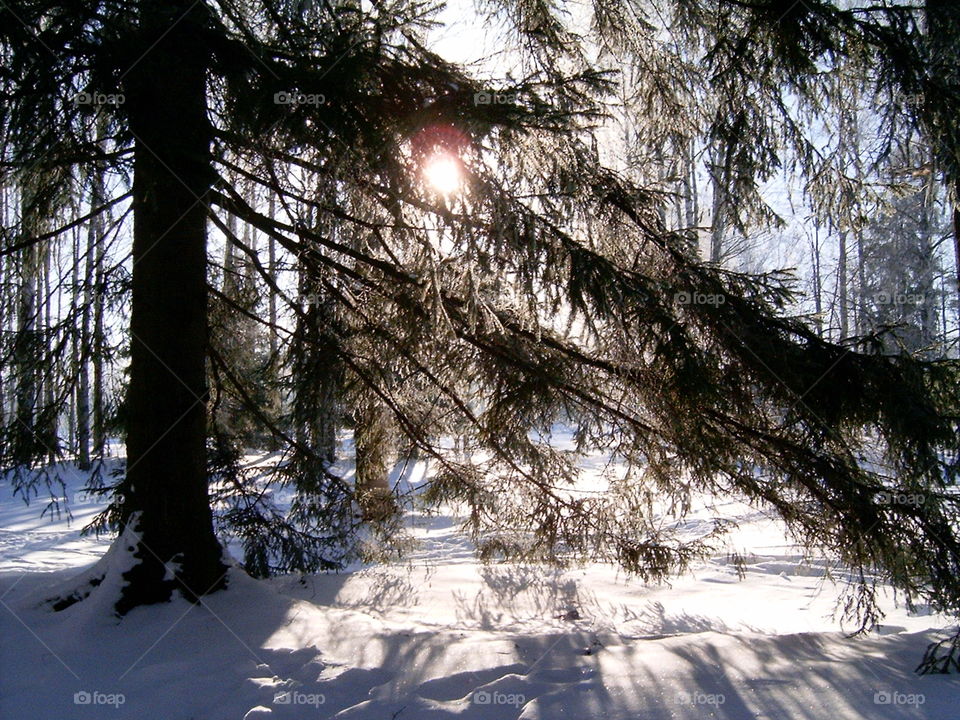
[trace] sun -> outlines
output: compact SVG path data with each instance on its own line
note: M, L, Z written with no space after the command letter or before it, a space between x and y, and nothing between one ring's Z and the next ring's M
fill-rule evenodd
M459 160L450 154L438 153L428 159L423 168L423 174L427 184L437 192L443 195L450 195L459 191L463 183L463 174Z

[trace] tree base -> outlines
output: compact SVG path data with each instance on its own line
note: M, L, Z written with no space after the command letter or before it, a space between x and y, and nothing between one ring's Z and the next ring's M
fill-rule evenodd
M144 550L139 533L129 527L116 539L104 556L88 570L66 582L42 600L41 604L56 612L65 610L95 595L99 598L94 604L104 606L104 610L122 618L134 607L170 601L176 590L189 602L198 603L202 596L227 587L229 566L223 562L222 553L211 553L211 561L204 566L181 567L178 563L161 563L157 557ZM193 576L187 576L187 571L193 571Z
M175 562L163 563L155 556L138 546L134 556L138 562L122 575L125 582L119 599L114 606L118 615L123 616L135 607L159 603L168 602L176 590L191 603L199 603L201 597L226 587L229 568L220 558L204 564L196 563L184 568Z

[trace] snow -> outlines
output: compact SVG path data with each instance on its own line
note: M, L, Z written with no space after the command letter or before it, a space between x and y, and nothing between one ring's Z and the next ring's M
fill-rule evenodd
M24 505L5 483L0 494L0 717L17 719L156 718L163 720L236 720L242 718L347 718L361 720L539 720L603 718L623 720L787 718L843 720L852 718L949 720L959 716L960 682L955 676L918 676L912 673L926 646L950 625L948 617L908 612L887 595L883 625L866 636L850 637L832 615L843 573L823 574L828 564L791 546L778 523L749 506L703 498L690 521L691 530L717 516L739 520L728 550L746 558L742 580L728 554L719 554L667 585L651 587L599 564L563 570L527 565L481 565L449 516L413 517L410 525L422 544L405 562L361 567L339 574L254 580L231 568L229 589L193 605L179 598L168 604L135 609L123 620L110 615L109 601L117 588L98 587L87 599L55 613L42 601L110 568L121 571L130 561L122 543L109 553L110 538L79 537L79 529L101 506L94 498L71 504L74 520L40 517L41 504ZM68 496L83 488L83 476L68 473Z

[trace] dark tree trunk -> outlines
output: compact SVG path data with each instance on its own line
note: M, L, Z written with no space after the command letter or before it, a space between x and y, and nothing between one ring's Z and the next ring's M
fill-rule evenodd
M78 410L80 402L79 389L76 389L67 404L67 446L73 453L76 462L80 467L80 451L78 419ZM71 280L73 291L70 303L76 303L80 293L80 274L81 254L80 228L73 228L71 234L72 241L71 256ZM71 357L70 368L64 372L69 377L77 379L77 384L79 388L81 361L81 339L76 332L70 337Z
M277 309L276 293L271 291L268 296L270 329L270 358L272 363L276 361L276 357L278 350L278 338L276 329L278 316ZM270 277L275 280L277 276L276 242L273 236L268 235L268 272ZM271 220L275 219L276 211L276 204L275 195L272 191L269 195L269 207L268 214Z
M21 261L16 333L14 341L14 362L16 369L16 387L15 406L16 436L15 457L18 464L29 465L43 454L36 424L39 379L37 369L37 360L39 352L37 293L40 270L38 245L34 243L24 249ZM21 224L24 241L28 240L37 233L37 223L32 184L28 178L21 187Z
M956 198L952 216L953 222L954 246L955 278L956 288L956 310L959 324L960 322L960 182L955 184L954 194Z
M106 339L104 326L106 271L104 266L106 254L103 241L97 244L95 260L93 302L93 327L90 354L92 362L93 385L92 390L92 430L93 454L99 457L104 456L107 445L107 428L104 373L105 375L105 365ZM109 224L106 219L104 225Z
M837 295L840 328L839 340L845 340L849 335L848 281L847 258L848 251L847 244L847 230L841 230L839 234L839 254L837 274L838 290Z
M208 15L205 5L182 0L142 0L137 44L142 58L128 71L124 87L132 132L136 141L134 184L134 222L130 383L127 400L127 473L125 481L123 515L139 531L138 564L124 576L128 583L116 608L121 614L138 605L165 601L176 588L191 600L223 586L225 571L209 505L206 466L206 398L205 363L207 343L206 220L205 197L212 179L210 154L211 130L207 116L205 83L208 60L201 31Z
M954 208L953 215L955 274L957 286L957 309L960 316L960 124L957 120L960 106L956 99L960 90L960 7L955 0L929 0L925 3L930 61L924 105L928 126L936 151L937 160L952 182Z
M815 323L817 335L823 338L823 316L822 293L823 292L821 274L821 252L819 234L819 227L814 224L814 238L811 243L811 256L813 275L813 295L815 306Z
M77 361L78 382L76 398L76 438L78 467L83 470L89 470L91 466L90 455L90 373L89 362L93 345L91 337L91 316L94 299L95 259L98 244L101 240L103 223L101 215L90 220L87 230L86 253L84 267L83 292L80 339ZM91 208L96 207L103 202L102 180L98 168L91 175Z
M59 365L51 347L51 339L53 293L51 291L51 255L54 247L44 242L41 246L41 266L43 317L43 330L40 336L44 369L42 378L43 396L43 420L42 435L48 462L53 464L57 459L60 445L59 436L59 410L56 405L57 384L59 380Z
M8 325L9 319L13 317L12 306L7 289L13 286L11 269L12 265L9 256L2 256L0 260L0 313L3 317L0 321L0 334L9 333L13 336L12 328ZM7 394L6 390L7 372L0 372L0 427L7 425ZM9 228L7 214L7 186L0 186L0 225Z

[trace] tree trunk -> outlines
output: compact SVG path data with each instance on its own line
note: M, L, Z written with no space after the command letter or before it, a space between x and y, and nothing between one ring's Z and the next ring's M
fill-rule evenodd
M72 453L78 468L81 464L78 419L78 411L80 403L79 382L83 355L81 347L82 343L82 327L80 333L71 333L70 340L71 356L70 369L65 373L71 380L76 382L68 404L67 447ZM71 289L69 302L74 306L83 302L80 298L80 269L82 252L81 247L81 232L78 226L71 230L72 245L71 250ZM79 203L76 209L78 215L80 210Z
M221 292L229 298L236 300L237 280L235 276L235 258L234 245L232 239L234 237L238 237L237 230L237 217L232 213L227 213L227 225L230 236L225 238L224 246L223 267L223 274Z
M226 584L221 549L213 531L206 470L206 390L205 365L207 342L206 226L205 196L213 178L210 155L211 131L206 112L206 74L208 59L201 30L207 19L207 6L183 0L143 0L140 4L139 51L143 56L126 75L125 88L131 130L136 142L133 191L134 217L130 384L127 399L127 472L124 484L123 523L135 525L139 538L135 554L140 562L123 576L128 582L115 609L121 614L138 605L166 601L175 588L191 601Z
M87 235L81 319L76 416L77 422L78 467L83 470L90 470L90 443L91 439L90 424L90 362L93 345L91 334L91 317L93 310L93 303L101 299L100 293L94 293L95 273L95 261L99 244L102 240L104 223L102 215L97 215L90 220L87 229ZM91 210L103 204L104 198L103 180L99 167L90 172L91 189L90 202ZM97 353L101 352L102 348L97 347Z
M724 141L722 145L714 144L711 154L711 173L713 196L713 204L710 239L710 262L718 264L722 262L724 250L724 239L728 227L730 210L728 193L731 170L731 155L728 142Z
M99 457L104 455L107 444L107 422L106 417L104 371L105 366L106 338L104 326L104 309L106 274L104 265L106 256L104 243L97 244L95 261L93 301L93 330L90 354L92 362L93 385L92 392L92 426L93 454Z
M269 330L270 353L271 362L276 362L276 357L278 350L278 339L276 327L278 318L276 294L270 290L268 295L270 331ZM276 242L272 235L268 235L268 274L273 280L277 280ZM276 207L275 193L269 192L269 208L268 213L271 220L275 219Z
M813 273L813 295L815 307L815 323L817 335L823 337L823 318L822 295L821 264L821 253L819 235L819 227L814 225L814 237L811 243L811 258Z
M41 248L42 257L41 266L43 317L43 329L38 339L42 344L43 368L42 380L43 398L42 418L43 422L43 439L49 463L56 463L59 445L59 410L56 406L56 388L58 377L58 362L50 345L52 338L50 332L53 317L52 312L53 294L51 290L51 256L53 249L50 243L42 243Z
M954 247L955 276L956 288L956 308L958 323L960 325L960 182L958 182L954 190L954 194L956 197L953 213ZM960 332L960 327L957 331Z
M857 247L857 282L858 286L856 291L857 303L857 316L856 331L858 336L864 335L867 331L869 324L867 315L866 282L866 271L865 240L862 226L858 225L855 236Z
M397 510L389 481L389 474L392 463L393 443L390 411L379 399L370 397L362 400L355 415L356 421L354 432L355 460L355 486L357 500L365 519L376 522L384 520L394 514Z
M697 188L696 165L694 158L694 141L691 137L684 146L684 183L685 187L684 198L685 224L686 228L693 228L699 225L699 214Z
M936 152L938 163L945 169L953 191L953 216L955 276L957 284L957 310L960 319L960 125L957 121L960 106L956 99L960 90L960 7L955 0L927 0L925 7L926 12L928 45L930 64L924 106L928 127Z
M16 333L14 345L14 357L16 372L15 422L17 439L14 455L18 464L30 464L41 455L36 426L36 409L38 398L37 360L39 347L37 326L38 314L37 297L40 266L38 245L34 243L23 249L19 266L20 275ZM30 181L26 179L21 186L21 221L22 236L25 242L37 234L33 192Z
M838 291L837 295L840 327L840 333L839 338L842 342L849 336L848 287L847 254L848 254L847 243L847 230L841 230L839 234L839 254L838 263L837 276Z
M242 262L241 282L246 294L253 292L257 279L256 267L249 257L243 255ZM255 257L259 258L258 235L251 223L244 223L243 238L244 243L253 253ZM244 196L248 204L252 207L257 207L256 188L253 181L247 180ZM270 292L271 297L275 294Z
M10 298L8 289L12 287L11 261L9 256L0 257L0 313L3 317L0 321L0 334L6 334L10 329L7 323L12 316ZM0 427L6 427L8 415L7 408L7 394L6 390L7 376L6 368L0 368ZM9 227L7 216L7 186L0 183L0 226ZM14 336L11 331L10 336Z
M927 179L923 192L920 231L917 238L917 248L918 276L915 291L919 297L918 320L920 329L919 348L929 355L936 340L937 326L936 318L937 312L934 285L935 270L937 263L935 230L937 197L935 179L931 174Z

